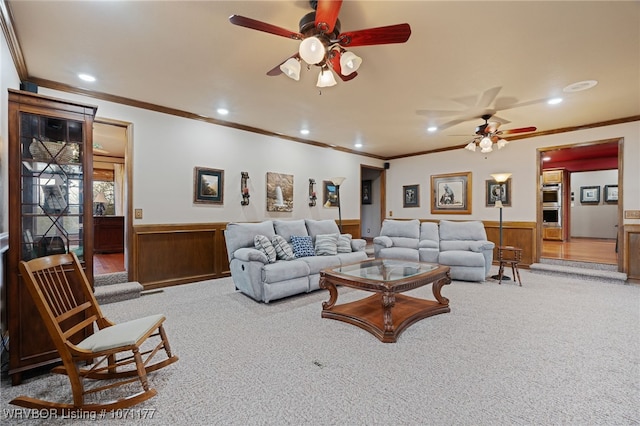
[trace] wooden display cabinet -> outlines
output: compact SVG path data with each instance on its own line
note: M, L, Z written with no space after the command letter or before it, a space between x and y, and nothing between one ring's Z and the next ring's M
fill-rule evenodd
M119 253L124 252L124 216L94 216L94 253Z
M9 247L7 259L7 318L10 342L9 373L13 385L21 383L23 372L58 362L59 357L19 272L18 262L52 254L75 252L82 262L89 280L93 282L92 165L92 131L96 107L58 99L27 92L9 89L8 115L9 121L8 173L9 191ZM75 336L79 340L93 332L87 329Z

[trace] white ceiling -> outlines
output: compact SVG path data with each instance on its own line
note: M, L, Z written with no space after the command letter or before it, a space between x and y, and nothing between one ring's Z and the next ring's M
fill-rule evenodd
M344 1L339 17L343 32L408 22L413 30L407 43L351 48L364 61L355 79L321 91L314 87L318 69L304 70L298 83L282 75L270 78L265 73L297 51L297 41L229 24L229 15L238 14L298 32L298 20L312 9L306 0L277 1L9 1L13 23L30 77L66 85L172 108L292 137L341 147L385 158L463 145L470 140L486 109L509 121L502 129L536 126L542 132L640 115L640 1L573 2L569 1L519 1L497 2L475 1ZM562 92L563 86L591 79L600 82L594 89L571 94ZM462 122L432 135L425 132L429 124L441 125L457 118ZM97 76L97 82L85 83L76 78L79 71ZM556 96L565 97L560 105L548 106L545 99ZM227 107L231 114L221 118L216 112L217 107ZM488 106L482 98L484 93L498 94ZM299 135L303 126L311 130L308 136ZM364 145L358 149L353 146L356 140Z

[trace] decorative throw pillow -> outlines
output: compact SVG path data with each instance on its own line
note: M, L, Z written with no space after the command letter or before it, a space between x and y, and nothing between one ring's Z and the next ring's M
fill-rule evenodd
M269 263L274 263L276 260L276 252L273 246L267 237L263 235L256 235L254 238L254 244L255 248L263 252L267 257Z
M352 252L351 244L352 236L351 234L341 234L338 240L337 245L337 252L340 253L348 253Z
M275 249L276 253L278 259L287 260L291 260L295 259L295 255L291 247L283 237L279 235L275 235L271 241L272 244Z
M307 257L316 255L315 254L311 236L291 236L291 245L296 258Z
M315 251L315 255L337 255L337 243L339 234L321 234L316 236Z

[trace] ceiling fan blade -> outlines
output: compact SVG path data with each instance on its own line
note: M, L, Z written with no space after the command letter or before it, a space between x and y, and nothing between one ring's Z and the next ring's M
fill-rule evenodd
M328 34L332 33L341 8L342 0L318 0L315 18L315 27L322 32Z
M503 135L510 134L524 133L531 132L538 130L537 129L537 128L533 126L529 127L526 127L514 129L504 130L499 133Z
M267 72L266 75L271 76L277 76L283 73L280 67L284 63L291 58L299 58L299 53L296 52L296 53L282 61L272 69Z
M338 43L343 47L349 47L373 45L399 43L403 43L407 41L411 34L411 29L408 23L394 25L341 33L338 37Z
M502 123L495 121L491 121L493 122L489 122L487 127L485 131L485 133L488 132L492 133L498 130L498 129Z
M343 75L341 70L340 59L341 54L339 51L335 50L329 60L329 64L340 78L344 81L349 81L357 76L357 72L353 72L346 76Z
M231 15L229 20L232 24L280 36L292 39L302 40L304 37L300 34L271 24L238 15Z
M496 87L489 89L485 90L478 100L477 106L481 108L486 108L490 106L493 102L502 88L503 87Z

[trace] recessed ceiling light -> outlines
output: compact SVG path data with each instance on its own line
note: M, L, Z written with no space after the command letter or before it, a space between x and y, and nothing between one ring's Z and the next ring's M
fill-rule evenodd
M300 133L303 135L307 135L311 132L307 129L303 129L299 131L301 132Z
M429 132L434 132L438 130L437 126L431 126L427 128L428 133Z
M546 161L550 161L551 159L551 157L547 156L543 157L542 160L546 162Z
M548 100L547 103L550 105L555 105L560 103L564 100L563 99L558 97L559 98L553 98Z
M582 81L571 84L563 88L563 92L570 93L582 91L590 89L596 86L599 83L595 80L584 80L586 81Z
M218 108L217 111L218 114L223 115L227 115L229 114L229 110L225 108Z
M81 73L77 75L79 76L78 77L84 81L91 82L95 82L96 80L97 79L93 76L87 74Z
M362 143L358 142L359 143L355 143L354 145L356 148L360 148L364 145Z

